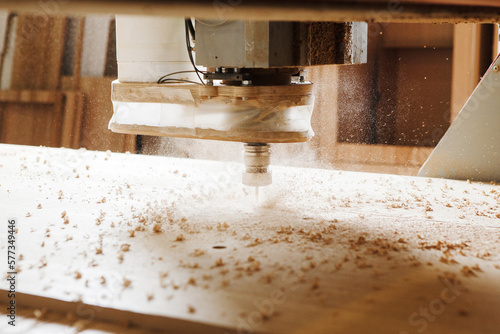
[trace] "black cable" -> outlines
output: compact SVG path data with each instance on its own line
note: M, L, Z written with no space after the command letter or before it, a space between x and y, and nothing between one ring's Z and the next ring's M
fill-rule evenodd
M166 78L165 78L158 82L159 84L166 83L191 83L193 84L202 85L201 83L185 79Z
M185 22L185 26L186 44L189 58L192 65L200 81L204 86L205 84L200 75L200 73L204 73L201 71L196 67L192 53L192 48L190 42L190 30L189 25L191 24L192 26L192 23L190 19L186 19Z
M195 30L191 19L186 19L187 24L188 22L189 31L194 41L195 39L196 41L195 34Z
M191 19L185 19L185 24L186 44L189 57L191 63L194 69L194 70L179 71L170 73L163 76L159 78L157 82L158 84L170 82L170 83L177 82L186 82L198 84L200 83L184 79L167 78L167 77L178 74L195 72L200 80L201 84L206 85L199 74L205 74L205 72L201 71L196 67L192 53L192 48L190 42L190 37L191 35L194 41L195 37L195 30Z
M184 73L188 73L197 72L194 70L187 70L185 71L179 71L170 73L163 76L159 79L158 79L157 83L161 83L162 80L172 75L180 74Z

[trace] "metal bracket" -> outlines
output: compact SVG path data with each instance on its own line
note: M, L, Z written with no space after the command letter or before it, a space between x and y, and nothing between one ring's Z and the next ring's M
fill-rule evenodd
M493 63L457 117L421 169L417 175L421 176L480 181L493 181L500 182L500 54Z

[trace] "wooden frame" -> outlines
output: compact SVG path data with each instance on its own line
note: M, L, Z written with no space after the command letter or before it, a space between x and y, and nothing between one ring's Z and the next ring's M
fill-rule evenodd
M3 142L17 142L10 136L11 132L16 132L16 126L4 124L11 121L4 117L16 118L16 112L30 113L34 113L32 117L38 121L42 120L35 114L50 112L51 121L50 123L51 129L50 136L45 139L34 133L36 143L56 147L60 146L70 148L79 148L80 144L82 128L83 100L83 96L82 92L60 91L38 90L0 90L0 104L2 104L0 127L0 137ZM26 124L19 123L19 126L26 127ZM43 127L43 124L33 125Z

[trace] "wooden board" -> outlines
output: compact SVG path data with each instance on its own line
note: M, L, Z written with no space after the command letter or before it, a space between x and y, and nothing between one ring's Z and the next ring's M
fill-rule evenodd
M60 146L61 142L61 130L63 114L63 96L62 92L48 91L0 91L0 141L4 143L31 145L42 145L56 147Z
M15 55L12 73L11 89L46 89L55 90L60 87L61 65L63 52L66 21L66 17L54 17L39 15L20 15L18 18L15 45Z
M8 208L0 213L2 222L11 216L18 219L17 248L22 257L19 261L18 288L23 303L21 309L46 308L46 315L38 321L50 321L53 310L72 313L66 318L127 323L137 329L156 328L166 332L232 333L237 332L309 333L367 333L376 328L377 332L418 333L494 333L500 325L497 315L500 304L498 281L500 274L500 185L467 182L274 166L274 184L262 190L260 202L256 202L253 191L240 185L241 165L228 163L88 151L0 145L0 200ZM7 294L0 290L0 303L5 304ZM1 279L0 288L5 289L6 281ZM2 240L0 252L7 252ZM7 240L3 229L0 238Z
M0 101L2 108L0 112L0 140L5 143L30 145L58 146L73 148L80 148L80 143L83 112L83 96L82 92L35 90L0 90Z
M81 92L70 92L65 92L64 109L64 114L61 133L61 147L72 148L76 149L81 147L81 136L83 124L83 113L84 97Z

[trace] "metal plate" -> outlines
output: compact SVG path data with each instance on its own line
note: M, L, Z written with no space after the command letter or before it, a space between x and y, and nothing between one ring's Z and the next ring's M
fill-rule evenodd
M478 181L500 181L500 55L487 72L455 120L419 172L419 176L438 177L456 179L468 179Z

